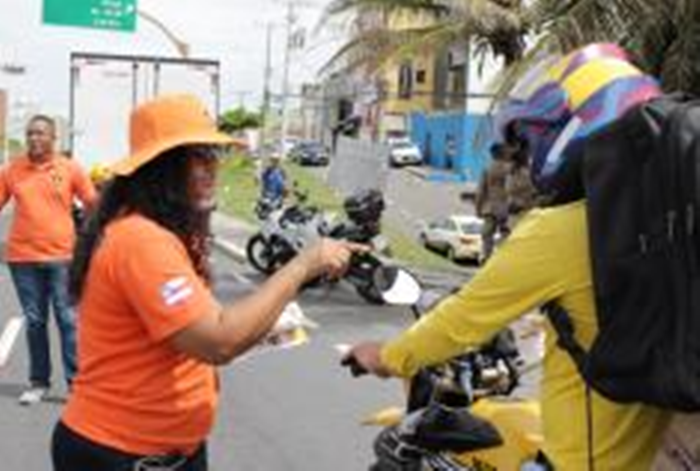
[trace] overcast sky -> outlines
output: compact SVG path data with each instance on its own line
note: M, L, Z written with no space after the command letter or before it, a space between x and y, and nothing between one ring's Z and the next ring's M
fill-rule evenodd
M26 66L26 75L12 76L0 71L0 88L9 89L14 99L34 104L36 111L67 115L69 95L69 54L75 52L178 56L173 47L158 29L143 20L138 21L136 33L107 32L89 29L42 25L42 0L0 0L0 66L9 63ZM222 109L237 105L243 98L248 106L258 106L262 94L265 53L266 23L271 22L277 25L273 37L273 91L280 92L284 51L286 0L139 0L139 8L156 17L191 47L191 57L220 60L222 69ZM339 32L328 30L316 35L310 34L304 50L295 53L290 75L293 86L311 80L338 44ZM298 25L314 31L326 0L297 0Z

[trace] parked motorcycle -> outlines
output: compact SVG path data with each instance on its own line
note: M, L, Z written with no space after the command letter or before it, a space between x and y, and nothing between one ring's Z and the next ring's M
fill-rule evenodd
M385 205L383 195L379 190L370 189L357 192L345 199L343 203L343 207L346 219L330 227L327 235L332 238L350 240L357 243L370 244L379 252L389 256L388 243L383 238L381 232L381 221Z
M380 292L377 287L377 275L383 273L379 268L384 264L380 257L391 257L391 252L389 243L381 233L381 220L385 205L382 193L377 190L371 189L355 193L344 200L343 207L346 219L330 226L326 237L345 240L367 245L372 248L372 252L355 256L344 278L352 284L359 295L368 302L381 305L384 301Z
M327 237L339 240L345 240L368 245L372 248L372 252L355 255L344 279L352 284L359 295L369 302L379 303L384 302L375 285L375 273L384 262L380 258L389 255L389 246L381 234L381 218L384 208L384 201L381 192L372 189L353 194L344 201L343 207L346 218L336 223L331 223L317 208L306 205L307 195L297 192L294 204L285 208L275 207L273 203L262 200L258 202L256 213L262 222L260 231L248 241L246 252L251 265L259 271L269 275L293 258L303 247L319 237Z
M407 383L406 405L402 410L386 409L375 414L364 423L383 427L374 443L375 462L369 471L470 471L493 470L548 470L547 465L541 453L542 439L539 404L535 401L508 397L518 385L523 364L512 331L507 329L500 333L488 344L476 350L468 352L441 365L423 369ZM411 304L416 318L426 311L419 283L404 271L382 287L382 294L388 304ZM346 357L343 362L356 376L366 373L353 357Z
M255 269L267 275L271 274L290 260L311 240L317 238L328 230L322 214L316 207L307 205L308 195L302 191L294 190L294 204L284 206L281 199L273 200L266 198L262 198L256 203L255 214L261 222L260 231L252 236L248 241L246 247L247 259Z
M284 202L283 198L274 198L263 196L256 203L254 210L256 216L259 221L264 221L270 217L275 211L279 211L283 206Z

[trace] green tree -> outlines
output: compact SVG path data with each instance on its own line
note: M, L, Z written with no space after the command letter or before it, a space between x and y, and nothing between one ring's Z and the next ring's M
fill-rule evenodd
M392 58L413 53L423 47L435 48L469 38L479 54L489 53L502 58L509 71L504 76L504 90L526 68L532 58L543 52L567 52L591 42L614 42L628 50L633 60L644 70L660 78L665 90L684 90L700 94L700 2L695 0L398 0L334 0L327 9L324 22L349 14L353 15L354 37L340 49L330 62L334 67L380 66ZM433 19L429 25L397 30L387 28L387 17L403 13L427 16ZM367 17L385 19L366 27Z
M532 31L541 35L536 44L539 48L566 52L591 42L606 41L617 43L629 51L634 61L644 70L660 79L663 86L667 91L679 90L700 93L700 1L691 0L539 0L528 10Z
M347 67L365 66L378 67L398 56L411 54L422 48L437 48L470 38L480 51L487 52L504 59L507 64L513 63L521 58L525 48L524 38L528 30L522 0L334 0L326 9L322 24L328 23L337 18L349 19L351 30L351 39L333 56L328 65L332 67L342 63ZM421 19L416 27L396 28L390 26L390 19L402 15L410 15Z
M226 111L220 118L219 126L223 132L232 133L247 129L259 128L261 126L262 120L260 113L247 111L244 107L239 107L234 109Z

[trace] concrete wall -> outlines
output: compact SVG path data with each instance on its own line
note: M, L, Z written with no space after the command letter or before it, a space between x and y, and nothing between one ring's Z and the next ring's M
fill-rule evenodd
M489 148L492 141L489 128L489 120L486 115L476 114L450 113L430 115L416 113L411 116L411 137L419 146L423 153L426 165L439 169L451 171L460 177L464 181L477 182L489 159Z
M336 151L332 159L326 182L337 191L336 192L345 197L357 191L369 189L379 189L384 191L386 188L389 168L388 163L389 150L387 146L371 142L354 139L343 136L339 136L336 143Z

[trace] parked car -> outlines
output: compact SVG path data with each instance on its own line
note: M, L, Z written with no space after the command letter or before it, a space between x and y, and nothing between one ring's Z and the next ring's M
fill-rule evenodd
M293 136L289 136L278 143L278 148L283 158L289 157L292 151L300 142L299 138Z
M423 161L422 153L417 145L407 138L394 138L387 141L389 148L389 164L394 167L397 167L409 165L420 165Z
M427 248L443 253L452 261L472 261L479 262L482 256L482 245L481 234L484 223L482 219L475 216L465 215L453 215L430 223L421 231L420 236L421 243Z
M304 141L297 144L290 153L290 158L294 161L301 165L324 166L329 164L329 151L323 144L313 141Z

